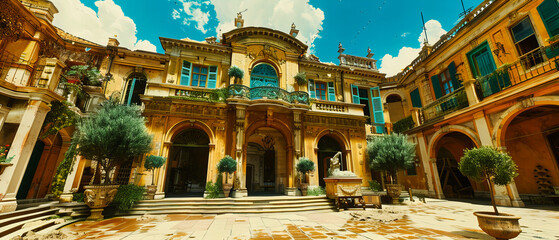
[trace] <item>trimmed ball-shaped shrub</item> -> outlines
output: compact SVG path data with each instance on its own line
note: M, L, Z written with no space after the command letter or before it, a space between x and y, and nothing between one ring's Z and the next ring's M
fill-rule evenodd
M238 79L242 79L244 75L244 71L238 67L237 66L233 66L228 70L228 74L230 78L231 77Z
M315 169L315 167L314 162L305 157L300 157L298 162L296 166L296 170L301 173L304 174L305 174L308 172L314 171Z
M217 166L217 168L220 173L225 173L223 172L230 174L235 172L236 171L237 163L235 159L228 155L225 156L225 157L220 160Z
M164 164L166 160L166 158L161 156L153 155L151 155L147 157L145 161L144 166L146 169L150 170L162 167Z

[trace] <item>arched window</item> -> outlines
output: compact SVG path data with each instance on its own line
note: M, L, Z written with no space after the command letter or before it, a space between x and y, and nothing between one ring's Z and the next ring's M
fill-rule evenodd
M147 80L144 74L140 73L132 73L128 78L127 83L126 90L124 94L124 103L128 105L134 104L139 105L141 105L141 100L139 95L144 94L146 86Z
M256 87L261 87L265 86L274 87L278 87L278 75L274 67L266 63L260 63L254 67L251 73L251 81L250 86L251 88Z

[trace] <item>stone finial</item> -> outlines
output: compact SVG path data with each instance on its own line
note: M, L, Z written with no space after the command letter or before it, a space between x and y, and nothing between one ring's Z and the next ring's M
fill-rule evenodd
M371 58L375 55L371 52L373 51L369 48L371 47L368 47L367 53L368 51L367 58Z
M237 13L237 17L235 19L235 26L238 28L242 28L244 25L244 19L242 17L242 12L245 12L243 11Z
M345 50L342 45L340 41L339 44L338 49L339 47L338 53L341 54L345 51Z
M293 23L292 22L291 29L289 35L294 36L292 37L297 37L299 30L296 29L296 25Z
M114 35L114 37L109 37L109 40L107 46L116 47L118 47L120 43L119 42L116 37L118 35Z

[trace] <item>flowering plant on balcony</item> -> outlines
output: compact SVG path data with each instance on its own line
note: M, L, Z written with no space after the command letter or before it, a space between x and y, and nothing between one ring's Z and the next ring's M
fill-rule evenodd
M10 145L0 146L0 163L10 163L14 156L8 157L7 156L7 155L9 151Z

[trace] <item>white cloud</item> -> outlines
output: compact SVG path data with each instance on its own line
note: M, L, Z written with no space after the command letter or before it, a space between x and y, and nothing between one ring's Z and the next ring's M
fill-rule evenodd
M388 54L382 57L379 71L383 73L387 74L387 76L393 76L399 73L406 67L417 57L421 50L421 48L424 44L424 40L425 36L423 28L420 34L418 39L420 48L405 47L405 46L400 49L397 56L393 56ZM429 20L425 25L427 32L430 44L433 44L439 40L441 36L447 32L442 28L442 25L436 20ZM402 37L405 37L403 33Z
M111 0L100 0L95 2L98 12L86 6L78 0L51 0L58 9L59 13L55 15L53 23L56 26L71 34L99 44L104 45L108 42L108 38L116 35L122 46L132 49L139 49L149 51L155 51L155 45L151 44L148 40L138 40L136 36L137 32L136 25L132 19L124 15L122 8Z
M402 34L401 33L401 37L405 37L409 35L410 33L411 32L406 32Z
M264 1L260 0L211 0L200 3L190 0L180 0L183 4L185 14L184 21L197 23L196 28L206 34L208 20L210 16L206 5L211 3L214 7L218 24L215 29L218 36L235 28L234 22L237 12L246 11L242 13L245 21L244 26L251 26L266 27L286 32L290 32L291 23L295 23L300 32L297 38L308 45L312 53L314 39L320 38L319 32L323 29L324 12L321 9L313 7L308 0L268 0Z
M172 13L172 17L173 19L177 19L180 18L180 12L175 9L174 9Z

